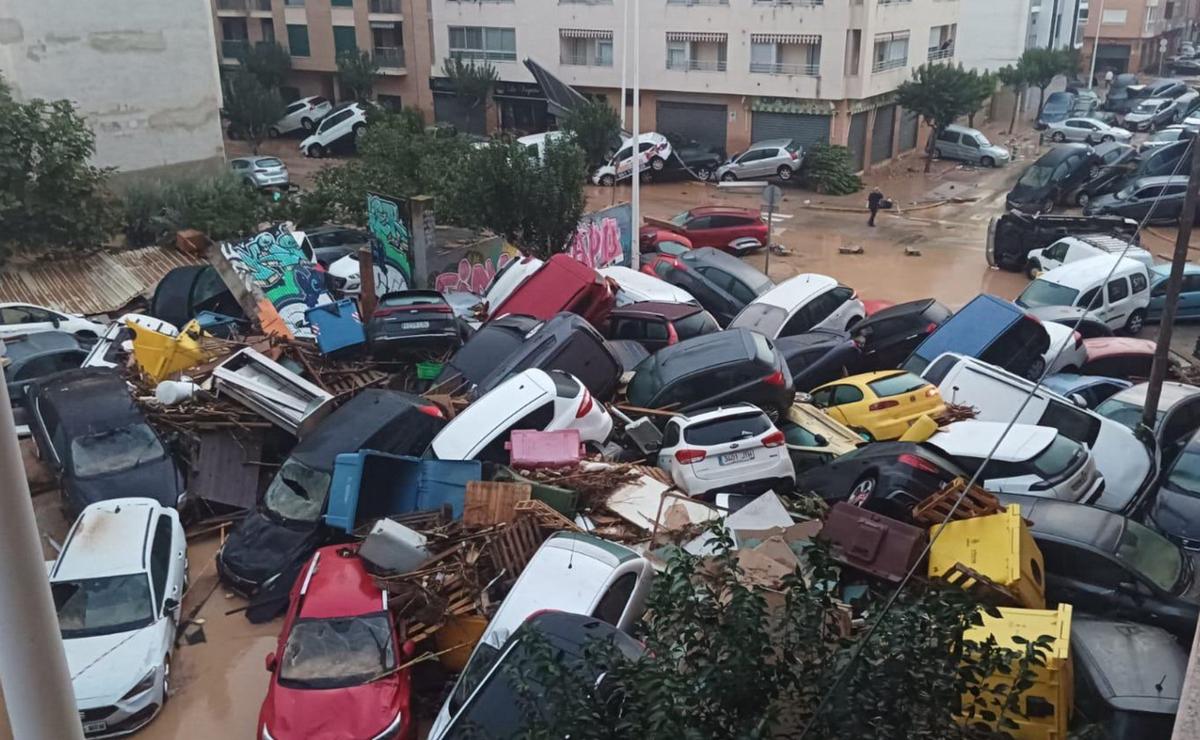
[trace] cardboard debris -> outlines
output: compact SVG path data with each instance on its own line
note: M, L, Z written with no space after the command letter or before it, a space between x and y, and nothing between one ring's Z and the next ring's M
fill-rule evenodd
M734 541L734 546L740 548L738 531L749 533L776 528L787 528L793 524L792 518L776 494L768 492L758 497L742 508L725 518L725 528ZM714 552L712 535L705 533L685 544L684 550L694 555L708 555ZM709 518L718 518L713 510L708 510L710 514Z
M610 494L604 501L604 507L623 520L642 530L649 531L656 528L664 530L673 530L689 524L700 524L720 516L714 509L699 503L678 502L672 506L676 511L668 517L665 513L659 520L661 496L672 487L643 472L633 481L622 486Z

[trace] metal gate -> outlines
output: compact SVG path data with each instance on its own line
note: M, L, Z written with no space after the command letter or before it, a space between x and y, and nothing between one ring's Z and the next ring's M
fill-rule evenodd
M657 117L656 130L662 135L676 135L685 139L693 139L701 144L716 148L722 152L726 152L727 130L727 108L723 105L703 104L659 101L657 105Z
M867 117L867 112L860 112L852 115L850 123L847 146L851 154L852 165L856 171L864 169L865 141Z
M459 132L480 135L486 135L485 106L481 104L473 108L469 107L458 95L435 92L433 96L436 122L441 123L449 123L455 126Z
M892 154L894 135L896 105L887 105L876 109L872 133L871 155L870 162L876 163L890 158Z
M815 144L828 144L832 117L825 115L781 113L775 112L753 112L752 117L752 141L756 142L779 138L791 138L807 148Z
M915 149L917 145L919 122L919 115L914 112L902 109L899 133L899 151L903 152Z

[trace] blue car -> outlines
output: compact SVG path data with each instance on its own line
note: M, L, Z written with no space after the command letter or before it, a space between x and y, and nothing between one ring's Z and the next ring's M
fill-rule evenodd
M1200 318L1200 265L1188 263L1185 267L1177 313L1177 318ZM1167 281L1171 267L1170 263L1156 266L1150 270L1151 286L1151 296L1147 311L1147 320L1160 320L1163 311L1167 289Z
M951 352L983 360L1022 377L1037 380L1045 370L1044 354L1050 346L1049 336L1040 321L1031 317L1019 306L991 295L983 294L976 297L925 337L902 364L901 368L919 376L928 365L944 353Z
M1088 376L1069 373L1056 373L1043 379L1043 387L1074 401L1077 394L1084 402L1085 409L1094 409L1102 402L1118 392L1132 386L1131 382L1125 380L1100 376Z

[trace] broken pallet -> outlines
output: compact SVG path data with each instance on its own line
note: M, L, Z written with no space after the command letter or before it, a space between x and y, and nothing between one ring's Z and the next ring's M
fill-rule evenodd
M952 520L960 520L1004 512L1003 508L996 497L977 485L972 487L963 498L962 502L954 510L954 503L963 492L968 480L961 477L957 477L942 488L919 503L912 509L912 517L915 523L926 526L932 526L946 521L948 516ZM955 513L950 517L952 509Z
M999 584L975 570L957 561L954 566L941 575L940 579L965 591L979 602L995 606L1004 606L1021 607L1026 606L1015 592L1008 588Z

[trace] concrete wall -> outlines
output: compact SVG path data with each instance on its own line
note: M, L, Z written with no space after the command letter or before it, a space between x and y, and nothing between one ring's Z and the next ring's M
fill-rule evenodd
M96 131L95 165L119 167L124 173L150 171L159 174L215 170L225 166L219 118L220 96L211 16L207 0L105 0L99 3L64 0L4 0L0 5L0 70L19 98L70 99Z
M1022 0L1014 5L993 0L960 0L956 56L964 68L991 71L1016 63L1025 49L1030 17L1028 0Z

